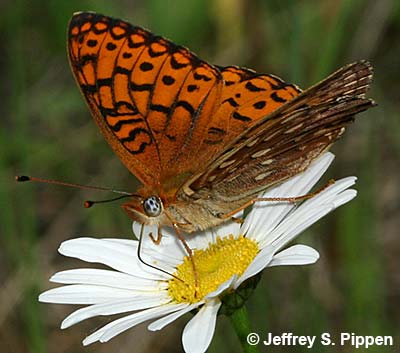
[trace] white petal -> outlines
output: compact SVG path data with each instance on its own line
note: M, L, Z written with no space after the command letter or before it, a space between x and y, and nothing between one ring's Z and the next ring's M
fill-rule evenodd
M287 223L287 225L285 221L285 228L277 229L276 233L280 235L277 237L274 231L273 234L276 239L272 245L276 250L278 250L282 248L296 237L301 233L326 215L334 209L334 205L330 204L320 208L314 208L309 211L304 217L300 218L291 218ZM263 243L261 247L265 246ZM267 247L271 246L271 245L267 245Z
M333 199L334 207L335 209L341 206L355 198L357 195L357 191L353 189L349 189L338 195L338 196L334 201Z
M59 251L62 254L66 256L73 257L92 263L102 263L121 272L127 273L133 276L148 279L164 279L169 277L164 274L140 263L136 255L137 242L133 240L130 246L120 242L90 238L78 238L63 242L60 246Z
M355 183L356 177L349 177L339 180L325 190L311 199L304 202L290 213L275 229L268 234L260 244L260 248L268 247L272 244L277 250L284 246L300 233L331 211L349 201L356 196L356 192L353 190L345 190Z
M169 275L160 271L159 269L163 270L169 273L175 273L176 265L182 262L182 259L177 260L171 257L170 252L161 253L158 249L162 250L163 246L158 246L150 241L142 244L141 257L147 263L156 267L156 269L150 267L140 261L137 255L138 249L138 242L133 240L125 239L94 239L97 243L97 247L100 247L103 252L109 251L110 255L119 256L120 261L115 258L108 258L100 252L98 255L104 258L94 262L102 262L123 272L128 273L136 278L141 278L147 281L152 279L156 280L169 279ZM93 254L93 250L88 250L82 249L87 257L83 258L81 253L79 258L89 261ZM123 261L129 261L129 266L137 266L129 271ZM67 253L63 242L61 249L65 255L74 256ZM80 238L87 241L89 238Z
M290 247L280 252L274 256L272 260L268 265L268 267L286 265L305 265L315 263L319 258L319 253L314 249L308 246L299 244Z
M182 339L183 346L186 353L202 353L206 351L210 344L215 330L216 319L218 311L221 305L220 299L215 299L206 303L199 311L186 325L183 332Z
M67 316L61 324L61 328L64 329L89 318L102 315L111 315L138 310L148 309L152 307L164 305L171 301L171 300L166 293L158 293L150 296L136 295L129 298L111 300L104 303L92 305L91 306L79 309Z
M275 250L273 247L268 247L270 248L265 248L260 251L254 259L253 261L244 272L237 281L234 286L234 289L236 289L247 279L257 274L263 270L270 262L273 257Z
M58 272L51 277L50 281L55 283L72 284L87 284L105 286L124 289L139 290L144 290L148 291L155 290L162 288L166 288L167 283L148 279L137 278L127 274L115 271L99 269L84 268L80 269L75 269Z
M148 326L149 331L156 331L160 330L180 317L194 309L203 304L203 302L197 302L199 303L192 304L181 310L174 313L168 315L162 318L155 321Z
M186 241L191 249L202 249L206 248L209 244L209 243L214 241L214 237L213 234L211 230L207 230L205 231L198 231L184 236ZM184 255L187 255L186 251Z
M248 236L257 241L266 240L271 231L295 206L295 204L282 202L259 202L254 205L252 210L246 218L242 228L242 234L248 234ZM302 173L291 178L283 183L259 196L261 197L289 197L307 194L318 181L325 172L334 159L334 155L329 152L325 153L316 160Z
M112 322L106 325L84 339L83 345L88 345L97 341L104 342L108 341L119 334L145 321L153 319L176 311L181 310L189 304L168 304L158 307L152 308L139 312L130 315L119 319Z
M39 295L39 301L42 302L65 304L95 304L104 302L113 299L133 297L132 296L137 293L133 292L135 291L102 286L88 285L82 285L79 284L75 285L69 285L51 289Z
M171 248L177 246L171 243L176 241L170 237L164 236L162 238L162 242L157 245L146 235L146 240L142 240L142 247L140 250L140 255L143 260L152 265L171 273L175 272L175 266L182 262L183 256L180 254L177 258ZM137 257L138 250L137 247L140 242L134 241L128 241L125 239L110 238L101 240L122 245L131 253ZM150 269L146 264L139 262L139 266L146 271L154 271L154 269Z

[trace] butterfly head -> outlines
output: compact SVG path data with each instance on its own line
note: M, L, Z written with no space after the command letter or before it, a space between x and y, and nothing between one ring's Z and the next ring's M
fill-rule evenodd
M144 198L140 197L134 197L129 201L121 206L128 215L132 219L141 223L148 224L158 224L163 223L164 213L164 207L161 198L155 195Z

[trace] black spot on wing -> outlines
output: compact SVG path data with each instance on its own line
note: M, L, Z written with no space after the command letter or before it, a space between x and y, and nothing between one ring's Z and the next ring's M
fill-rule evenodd
M233 118L243 122L248 122L252 121L252 119L246 116L242 115L237 112L234 112L232 116L233 116Z
M277 95L277 92L273 92L270 96L272 100L273 99L276 102L281 103L285 103L286 101L286 99L282 98Z
M190 92L192 92L198 89L199 87L196 85L195 85L191 84L193 85L188 85L187 87L187 91Z
M254 108L259 110L263 109L266 105L266 101L259 101L253 104L253 106Z
M110 42L106 44L106 49L110 51L112 51L116 49L117 47L114 43Z
M195 80L202 80L206 82L213 80L211 79L213 78L206 75L200 74L196 72L195 72L193 76Z
M175 79L171 76L167 75L164 75L162 78L162 82L166 85L171 85L175 83Z
M237 107L240 105L234 100L235 99L231 97L227 99L225 99L222 103L222 104L227 103L228 103L233 107Z
M87 45L90 47L96 47L98 43L98 41L93 39L91 39L87 41Z
M153 64L152 64L149 62L145 62L141 63L139 67L141 71L145 72L150 71L154 68Z
M265 91L265 88L259 87L255 85L250 81L248 81L245 86L246 89L252 92L256 92Z

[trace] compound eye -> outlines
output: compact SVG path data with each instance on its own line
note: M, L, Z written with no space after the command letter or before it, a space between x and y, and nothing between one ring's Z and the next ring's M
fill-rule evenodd
M156 217L160 215L162 208L162 203L160 199L156 196L150 196L144 200L143 205L144 210L147 216L152 217Z

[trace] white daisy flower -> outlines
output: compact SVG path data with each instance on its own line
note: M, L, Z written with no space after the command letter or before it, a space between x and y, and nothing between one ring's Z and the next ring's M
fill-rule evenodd
M61 324L62 330L88 318L133 312L107 324L84 339L83 344L87 345L96 342L106 342L123 332L145 321L151 321L147 329L153 331L160 330L191 310L196 312L185 326L182 337L185 352L205 352L213 337L218 312L222 304L221 299L229 293L234 294L244 282L259 274L266 267L285 265L303 265L317 262L319 253L309 246L298 244L282 249L303 231L328 213L354 198L357 191L348 188L356 182L356 177L347 177L336 182L315 196L299 204L264 202L255 205L245 219L243 224L230 221L217 228L185 237L192 250L199 281L196 291L191 263L181 244L172 230L164 229L161 245L157 246L148 241L143 242L142 256L153 265L175 275L178 279L144 265L137 259L137 240L81 238L64 241L58 250L61 254L93 263L101 263L111 268L110 270L82 268L58 272L49 280L65 285L42 293L39 298L40 302L87 305L71 313ZM334 155L326 152L304 172L261 195L263 197L288 197L306 194L317 182L332 162ZM139 234L140 225L134 222L133 227L135 234ZM146 227L146 233L156 230Z

